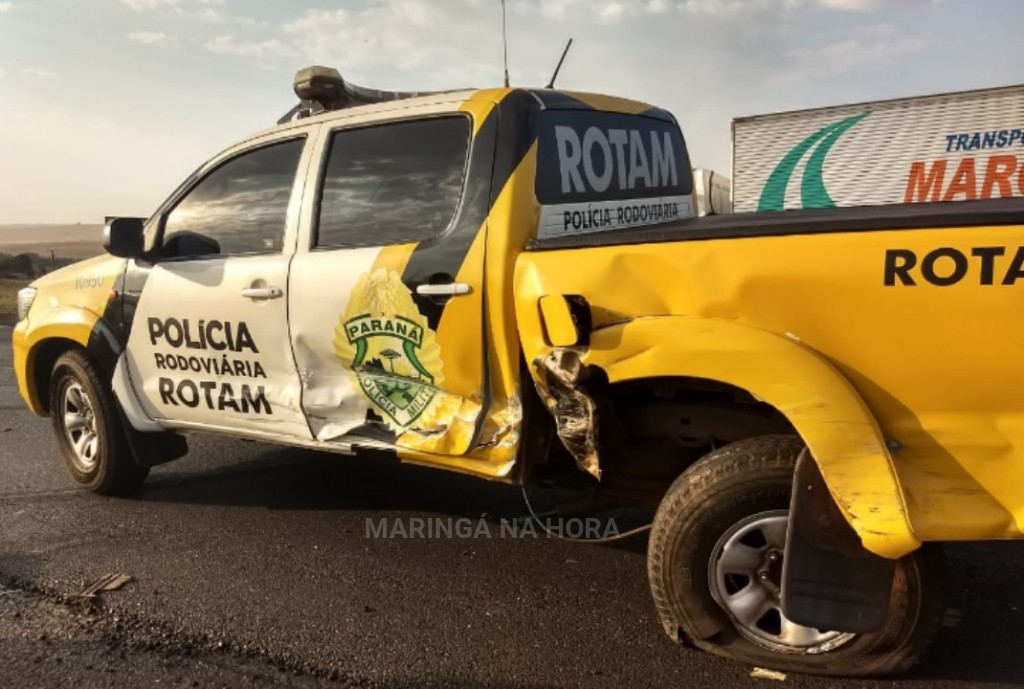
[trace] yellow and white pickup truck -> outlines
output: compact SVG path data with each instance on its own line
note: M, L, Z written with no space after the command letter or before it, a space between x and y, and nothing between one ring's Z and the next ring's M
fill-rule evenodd
M1024 525L1024 333L1012 308L1024 283L1024 202L1009 200L693 217L691 166L682 134L671 114L646 104L594 94L510 88L419 95L373 92L348 85L331 69L301 71L295 90L304 101L279 126L246 139L200 166L148 220L120 218L107 223L104 255L55 272L22 291L13 342L20 392L33 413L50 416L65 464L76 483L104 495L138 489L152 466L184 455L189 432L209 432L344 453L370 448L392 452L403 460L511 483L557 478L615 503L658 507L649 543L649 579L658 616L671 638L755 665L820 674L863 675L902 672L920 656L943 617L940 541L1021 538Z

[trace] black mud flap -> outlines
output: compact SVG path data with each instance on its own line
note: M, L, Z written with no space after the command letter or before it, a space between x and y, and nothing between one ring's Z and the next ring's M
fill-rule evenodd
M140 432L133 427L118 403L117 406L120 419L129 448L136 463L143 467L152 467L175 460L185 455L188 451L188 444L184 436L170 432Z
M866 633L880 629L887 618L896 561L880 557L866 550L832 498L815 462L806 449L799 456L794 479L783 571L782 608L787 618L799 624L819 629L855 633Z

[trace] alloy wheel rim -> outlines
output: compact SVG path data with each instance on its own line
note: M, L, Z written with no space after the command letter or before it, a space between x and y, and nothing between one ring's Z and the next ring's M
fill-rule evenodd
M99 437L96 425L96 418L91 399L81 384L73 381L65 389L61 409L65 434L71 448L75 467L83 473L89 473L97 466L99 450Z
M752 515L738 522L725 532L715 545L709 565L709 580L712 596L730 618L738 631L751 642L775 652L795 654L817 654L832 650L852 640L855 634L821 630L800 625L786 618L781 607L781 587L783 559L788 521L788 510L773 510Z

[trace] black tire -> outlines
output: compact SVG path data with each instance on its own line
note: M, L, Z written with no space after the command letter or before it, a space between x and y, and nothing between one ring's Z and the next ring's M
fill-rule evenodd
M73 480L84 488L102 495L123 495L136 492L148 475L150 469L137 465L125 438L113 393L100 376L95 366L84 352L73 349L59 357L54 366L50 381L50 417L64 463ZM76 451L76 440L89 439L87 452ZM69 390L78 392L69 398ZM85 423L84 431L78 423ZM72 397L82 401L73 402Z
M796 436L763 436L740 441L710 453L688 469L673 483L657 511L649 544L648 559L649 580L657 612L669 636L739 662L782 671L835 676L876 676L903 673L919 660L945 615L941 548L932 543L898 561L888 619L880 631L823 643L816 654L772 647L741 628L712 595L711 565L721 539L740 523L761 514L788 509L795 464L804 444ZM835 642L835 648L820 650Z

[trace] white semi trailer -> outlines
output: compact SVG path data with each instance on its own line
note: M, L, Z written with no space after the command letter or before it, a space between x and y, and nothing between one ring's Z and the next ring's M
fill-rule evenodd
M1024 196L1024 85L811 109L733 119L733 210L740 212L966 200Z
M704 168L694 168L693 173L693 180L695 203L698 216L727 214L732 212L731 189L731 183L729 178L710 169Z

